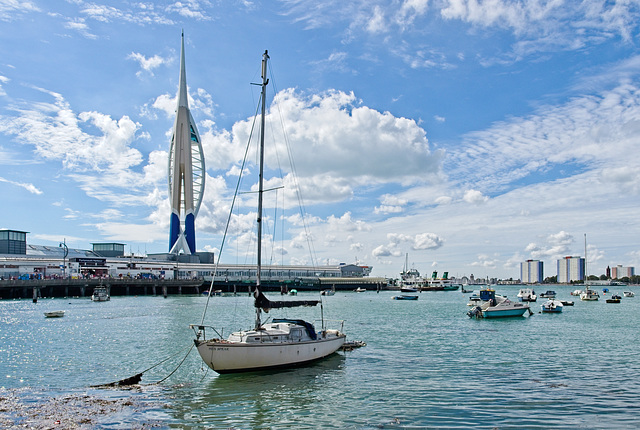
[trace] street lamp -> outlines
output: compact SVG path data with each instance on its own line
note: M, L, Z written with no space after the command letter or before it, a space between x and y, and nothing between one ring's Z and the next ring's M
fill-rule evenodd
M68 248L66 244L66 238L64 238L62 243L59 244L59 247L63 247L64 248L63 261L63 278L67 279L66 278L66 259L68 255Z

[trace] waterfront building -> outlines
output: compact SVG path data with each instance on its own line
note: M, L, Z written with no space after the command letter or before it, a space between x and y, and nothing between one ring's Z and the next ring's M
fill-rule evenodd
M85 250L67 247L66 242L57 246L33 245L26 242L26 232L2 229L0 233L0 279L57 279L64 278L77 279L98 278L165 279L169 280L186 279L200 279L206 282L211 282L215 273L215 280L219 283L250 283L256 280L256 264L214 264L213 253L199 252L194 255L157 254L146 256L124 254L125 245L121 243L93 243L93 250ZM330 284L334 282L349 280L367 279L367 283L384 282L375 278L369 278L373 266L354 264L340 264L323 266L281 265L263 266L260 278L266 282L283 283L299 281L310 281Z
M618 265L616 266L611 268L611 273L610 277L613 279L620 279L626 277L630 278L634 276L635 274L635 268L633 267L623 267L622 265Z
M26 253L26 236L27 232L15 230L4 229L0 229L0 254L18 254L18 255Z
M543 273L543 262L538 260L528 260L521 263L521 277L520 275L521 282L525 284L542 283L544 278Z
M169 195L171 206L169 244L169 252L175 254L182 252L190 255L196 253L195 220L201 204L204 193L205 177L205 164L201 141L196 125L189 108L185 66L184 33L182 33L179 86L177 100L176 116L173 128L169 152L168 178L169 182Z
M561 259L557 260L557 283L568 283L574 281L585 281L585 259L577 256L568 256Z

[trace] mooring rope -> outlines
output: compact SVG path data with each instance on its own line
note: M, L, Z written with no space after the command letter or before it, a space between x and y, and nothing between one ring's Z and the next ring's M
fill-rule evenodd
M105 384L93 385L89 386L92 388L108 387L123 386L134 385L139 383L141 379L143 374L151 370L183 352L184 348L176 353L164 359L150 367L130 377L122 379L121 380ZM158 384L162 382L172 375L184 362L188 356L195 345L196 344L192 343L187 353L178 366L166 377L159 381L153 384Z
M161 383L163 382L170 377L179 369L191 352L191 351L195 345L193 342L187 353L183 358L176 368L164 378L159 381L158 381L151 385L156 385Z

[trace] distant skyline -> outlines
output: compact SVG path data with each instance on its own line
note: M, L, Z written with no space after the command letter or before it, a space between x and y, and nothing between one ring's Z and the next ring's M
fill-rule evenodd
M640 267L640 51L640 4L633 2L567 1L552 2L451 0L215 2L206 0L143 2L73 0L62 2L0 0L0 196L4 204L0 227L28 231L28 243L57 246L64 238L69 247L90 249L93 242L122 242L134 254L168 252L170 203L167 182L167 160L178 92L180 36L184 28L189 106L201 136L207 171L205 195L196 221L197 249L217 253L256 104L261 55L269 49L273 76L270 84L269 119L285 127L306 209L312 242L319 264L360 263L374 266L372 276L398 276L408 258L410 267L428 275L435 270L457 276L519 278L521 261L543 260L546 277L563 256L583 256L586 233L588 274L599 275L615 265ZM270 202L265 215L270 226L266 264L310 264L299 214L291 208L276 211ZM244 257L256 233L252 195L243 195L223 257L224 262L252 263ZM285 153L267 158L269 183L276 184L275 171L284 171L285 194L291 190ZM247 186L255 182L255 156L249 160ZM281 216L292 222L281 231Z

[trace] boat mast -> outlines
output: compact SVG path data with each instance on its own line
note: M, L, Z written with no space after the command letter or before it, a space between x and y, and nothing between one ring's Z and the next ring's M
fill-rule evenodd
M584 284L587 285L588 285L587 266L587 245L586 232L584 235L584 249L585 253L584 274Z
M267 49L264 51L262 62L262 71L261 75L262 79L261 90L261 122L259 152L259 181L258 200L257 229L257 272L255 298L257 298L260 294L261 277L262 239L262 216L263 194L263 175L264 153L265 116L266 102L266 87L268 83L267 74L267 62L269 58ZM256 321L255 330L259 329L261 325L261 311L259 307L256 307Z

